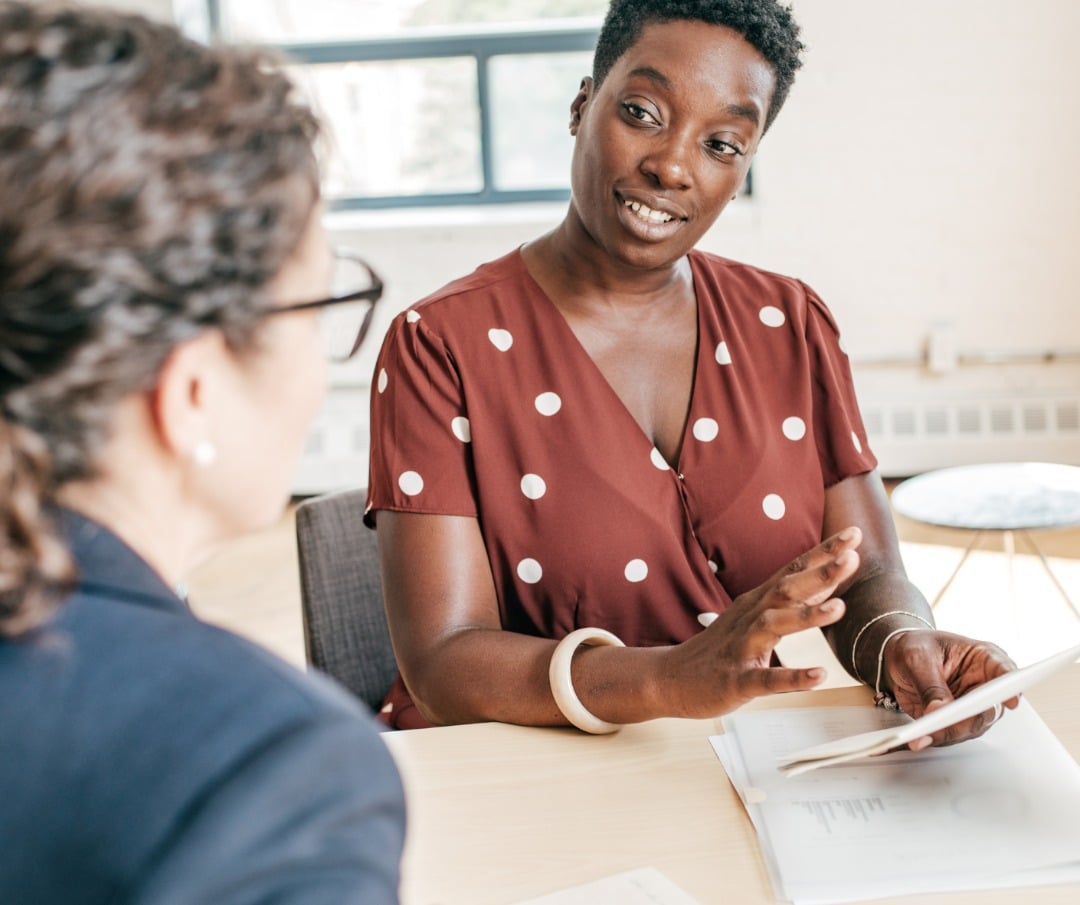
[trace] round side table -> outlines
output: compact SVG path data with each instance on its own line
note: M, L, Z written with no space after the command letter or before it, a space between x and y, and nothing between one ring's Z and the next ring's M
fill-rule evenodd
M898 484L891 496L892 506L897 513L912 520L936 526L973 531L973 536L955 568L932 602L932 608L940 601L984 533L1001 531L1011 574L1016 534L1022 535L1038 557L1053 583L1079 619L1080 611L1051 569L1043 553L1030 535L1030 531L1080 526L1080 467L1059 464L1024 462L973 465L948 468L925 473Z

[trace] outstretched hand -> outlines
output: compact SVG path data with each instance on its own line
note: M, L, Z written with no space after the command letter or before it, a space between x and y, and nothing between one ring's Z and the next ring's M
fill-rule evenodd
M844 602L833 595L857 571L860 559L856 550L863 537L859 528L847 528L789 563L760 586L737 597L732 606L718 616L707 629L670 650L675 661L670 672L671 701L682 716L709 717L729 712L756 697L774 693L813 689L826 677L822 668L796 669L770 666L773 651L782 637L810 628L830 625L844 616Z
M883 671L883 687L890 690L903 711L917 718L942 706L972 689L1016 668L1009 656L994 644L936 630L916 630L899 635L888 643L884 656ZM968 719L911 743L910 748L920 750L932 745L941 746L950 745L980 736L1002 715L1000 708L991 708ZM1018 706L1019 697L1014 697L1004 704L1009 710Z

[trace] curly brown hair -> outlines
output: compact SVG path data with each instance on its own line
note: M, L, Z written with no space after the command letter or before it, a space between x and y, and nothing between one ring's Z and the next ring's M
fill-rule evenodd
M0 344L0 634L14 635L41 621L71 581L71 567L49 522L50 503L59 485L93 476L112 411L121 397L153 387L171 349L209 327L221 329L232 346L242 352L257 345L259 313L269 304L264 288L286 263L317 201L316 120L283 72L280 58L261 51L199 45L168 26L113 11L0 2Z

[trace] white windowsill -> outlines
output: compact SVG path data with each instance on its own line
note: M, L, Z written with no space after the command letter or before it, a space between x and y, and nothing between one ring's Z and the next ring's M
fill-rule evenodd
M493 224L546 223L556 222L563 217L568 201L475 205L330 211L323 220L330 231L403 230L434 227L489 226Z

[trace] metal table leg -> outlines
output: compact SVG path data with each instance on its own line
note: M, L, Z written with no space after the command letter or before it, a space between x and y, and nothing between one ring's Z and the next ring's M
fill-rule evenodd
M951 574L947 580L937 593L930 605L932 610L937 605L951 585L957 574L968 558L983 533L983 530L976 530L971 540Z
M1066 603L1070 606L1077 618L1080 619L1080 608L1072 601L1067 592L1057 577L1052 570L1046 558L1028 531L1022 531L1022 533L1031 547L1038 557L1046 572Z

